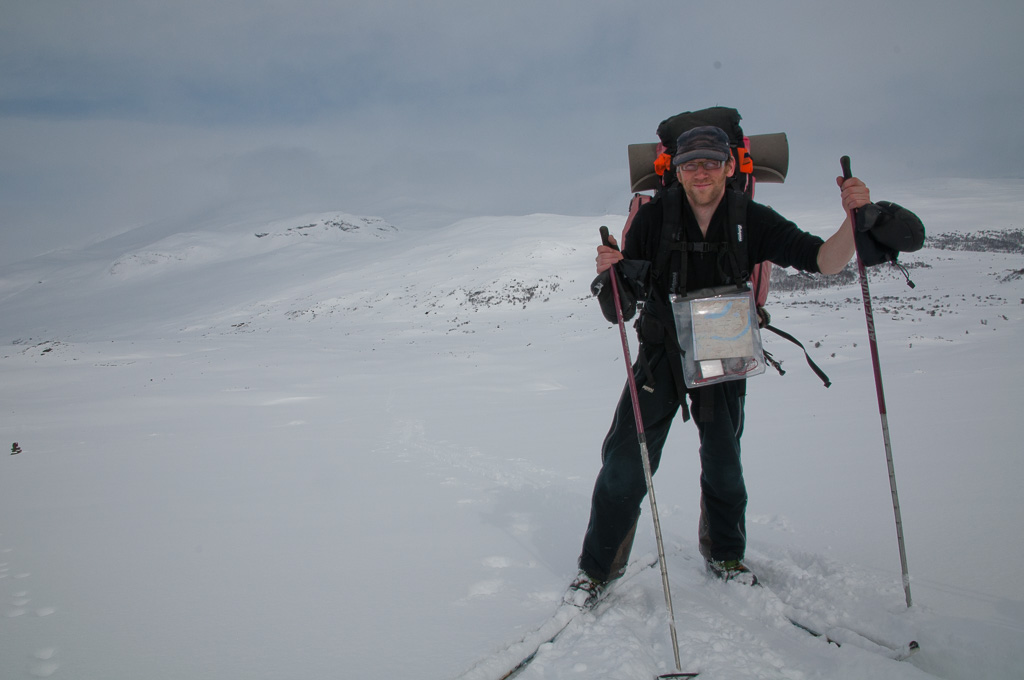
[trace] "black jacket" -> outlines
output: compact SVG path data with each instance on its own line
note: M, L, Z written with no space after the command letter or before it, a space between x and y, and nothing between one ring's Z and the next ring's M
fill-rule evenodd
M767 206L749 200L747 204L746 227L748 272L758 263L768 260L782 267L794 267L803 271L818 272L817 255L823 241L820 237L805 232ZM624 258L656 262L661 241L664 201L656 198L640 208L626 236L623 251ZM722 265L716 253L688 253L686 290L694 290L725 284ZM706 238L702 235L692 211L683 200L683 225L686 240L694 243L701 242L718 243L726 240L727 200L723 199L712 219ZM648 281L649 301L667 303L668 281L664 275L659 281Z

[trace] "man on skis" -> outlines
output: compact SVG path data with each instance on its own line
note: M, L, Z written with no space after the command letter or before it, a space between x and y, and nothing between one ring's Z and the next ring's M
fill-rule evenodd
M640 338L639 359L633 367L652 470L656 470L672 420L682 406L686 421L692 411L699 435L701 461L699 547L710 573L725 580L755 585L757 579L744 564L746 492L739 453L744 419L745 380L734 380L693 388L684 385L670 299L679 289L691 291L741 282L757 263L767 260L781 266L828 274L839 273L856 253L853 230L847 219L827 241L805 232L769 208L749 200L731 201L726 184L737 169L726 132L716 126L695 127L679 136L671 163L682 192L681 200L667 200L665 191L638 211L620 253L614 240L597 248L597 271L599 275L622 260L638 261L645 280L630 282L647 295L637 327ZM627 563L646 487L630 394L624 389L602 448L602 467L594 487L590 517L579 562L580 572L565 595L566 602L589 606L610 582L622 575ZM838 179L844 211L870 204L869 190L858 178ZM737 262L737 249L726 248L729 224L743 224L745 262ZM666 215L667 206L674 206L680 215ZM676 231L670 240L661 232ZM744 211L740 217L729 214L733 210ZM611 295L605 285L601 297Z

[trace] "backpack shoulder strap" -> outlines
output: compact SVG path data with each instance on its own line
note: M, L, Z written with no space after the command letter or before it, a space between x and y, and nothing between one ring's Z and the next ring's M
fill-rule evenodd
M657 199L661 202L662 212L661 233L652 273L654 278L658 279L670 274L669 293L678 292L681 283L685 286L685 274L686 260L678 244L683 240L684 235L682 227L683 190L677 183L659 192Z
M749 281L751 273L749 267L747 226L746 222L747 210L750 198L747 194L727 189L726 195L727 205L728 232L729 246L727 257L731 266L734 279L737 284Z

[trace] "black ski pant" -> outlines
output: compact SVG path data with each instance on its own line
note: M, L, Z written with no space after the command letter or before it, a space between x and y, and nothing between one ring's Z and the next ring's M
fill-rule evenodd
M747 499L740 457L740 439L743 428L745 381L731 381L689 392L693 414L701 413L700 401L709 397L707 390L714 390L712 419L702 421L695 417L700 443L701 476L700 481L701 495L698 533L700 550L705 559L723 560L742 559L745 551L745 512ZM630 392L627 385L620 398L611 427L602 446L602 466L594 487L590 517L579 564L591 577L604 581L620 577L627 563L642 503L647 491ZM652 471L656 471L671 424L680 407L680 400L664 345L643 345L640 351L646 355L650 376L639 361L633 366Z

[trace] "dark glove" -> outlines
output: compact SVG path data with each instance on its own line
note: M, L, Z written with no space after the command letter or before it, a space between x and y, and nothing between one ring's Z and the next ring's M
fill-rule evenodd
M924 245L925 231L923 224L917 215L897 204L886 201L866 204L857 210L855 236L857 252L862 262L867 266L896 261L899 252L913 252L918 250Z
M591 291L593 295L597 296L604 316L610 323L617 323L617 318L610 276L612 271L617 271L618 290L623 320L629 320L635 315L638 301L646 299L646 284L650 266L650 262L643 260L621 260L617 265L599 274L591 284Z

